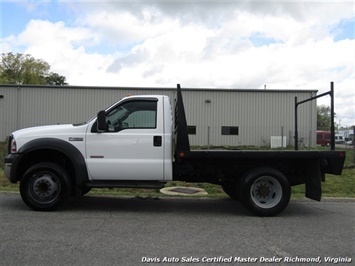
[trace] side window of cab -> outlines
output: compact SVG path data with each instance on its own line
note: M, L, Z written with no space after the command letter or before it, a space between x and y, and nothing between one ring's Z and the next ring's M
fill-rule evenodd
M131 101L127 101L117 106L110 110L106 114L106 120L107 128L106 132L118 132L125 129L153 129L157 127L157 100L133 100Z

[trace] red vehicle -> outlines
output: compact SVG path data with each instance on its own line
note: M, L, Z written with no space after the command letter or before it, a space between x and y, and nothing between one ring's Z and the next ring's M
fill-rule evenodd
M331 140L331 132L323 131L317 131L317 144L319 145L326 146L330 146Z

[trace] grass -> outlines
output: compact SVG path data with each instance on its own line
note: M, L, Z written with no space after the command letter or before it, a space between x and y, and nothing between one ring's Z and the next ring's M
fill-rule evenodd
M355 172L354 153L354 149L346 149L346 158L342 175L338 176L327 174L326 177L326 182L322 184L323 197L355 197ZM93 189L88 194L95 195L126 195L142 197L161 197L164 195L157 189L153 190L147 189ZM208 192L208 197L227 197L220 186L206 183L188 183L176 181L171 181L166 184L167 187L176 186L196 187L204 189ZM6 155L6 142L0 142L0 191L19 191L19 184L12 184L4 177L4 159ZM292 198L304 198L305 192L305 184L292 187ZM318 150L329 150L329 148L323 147L317 147Z
M326 175L326 182L322 183L322 197L355 197L355 168L345 168L341 176L337 176L329 174ZM305 197L305 185L304 184L295 186L291 188L292 194L292 198L301 198Z

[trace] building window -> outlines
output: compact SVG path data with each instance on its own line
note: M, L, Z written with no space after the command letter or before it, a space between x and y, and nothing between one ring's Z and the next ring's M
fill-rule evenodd
M239 135L239 127L235 126L222 126L221 130L221 134L224 135Z
M187 126L187 131L189 135L196 135L196 126Z

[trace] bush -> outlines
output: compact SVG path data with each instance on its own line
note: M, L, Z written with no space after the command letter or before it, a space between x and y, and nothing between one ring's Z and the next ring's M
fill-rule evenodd
M3 169L4 167L4 159L7 154L7 141L3 141L5 142L0 142L0 169Z

